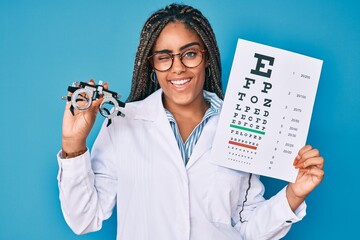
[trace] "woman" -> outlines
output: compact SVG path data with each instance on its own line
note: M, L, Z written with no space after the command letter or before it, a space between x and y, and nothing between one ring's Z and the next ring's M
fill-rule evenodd
M76 112L74 117L69 111L70 103L66 107L63 121L62 150L58 155L60 169L58 177L62 210L68 225L78 234L99 230L103 220L109 218L116 203L118 221L117 238L122 240L151 239L161 240L194 239L220 240L243 239L279 239L289 231L292 223L300 220L305 214L305 197L323 180L323 160L318 151L310 146L303 146L293 164L300 169L296 182L289 185L268 201L263 198L264 188L258 177L242 172L225 168L210 163L210 151L218 120L223 96L220 79L221 73L219 52L213 32L207 19L197 10L189 6L173 4L154 13L144 25L135 61L132 87L128 102L124 110L125 118L115 118L109 127L103 126L94 144L91 154L86 147L86 139L93 125L98 109L99 101L94 101L90 109Z

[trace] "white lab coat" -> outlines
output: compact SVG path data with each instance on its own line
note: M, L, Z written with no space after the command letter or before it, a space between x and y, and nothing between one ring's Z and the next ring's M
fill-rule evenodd
M175 138L164 110L161 99L162 92L160 89L145 100L127 104L124 110L125 118L115 118L109 127L103 126L94 144L90 160L90 153L71 159L58 159L60 169L58 177L62 210L66 221L76 234L99 230L103 220L109 218L116 203L117 206L117 240L203 240L278 239L287 233L292 223L300 220L305 214L305 204L301 205L294 215L287 202L284 189L268 201L263 199L264 188L258 177L253 176L244 211L241 216L248 221L244 223L239 223L239 215L248 185L249 174L218 166L210 162L212 144L218 120L218 115L211 117L206 125L187 165L185 167Z

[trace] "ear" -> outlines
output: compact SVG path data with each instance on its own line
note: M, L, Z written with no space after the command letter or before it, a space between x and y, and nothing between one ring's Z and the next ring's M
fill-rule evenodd
M210 62L208 61L206 61L205 64L205 68L206 68L210 66Z
M210 63L210 57L207 51L205 53L205 68L209 67Z
M206 57L205 60L204 67L206 68L210 66L210 61L208 57Z

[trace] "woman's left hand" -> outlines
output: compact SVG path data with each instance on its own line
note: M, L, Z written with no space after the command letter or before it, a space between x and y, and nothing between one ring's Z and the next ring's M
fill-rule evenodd
M311 146L307 145L300 149L299 153L294 161L294 165L299 171L295 183L290 183L287 188L287 192L286 193L289 204L293 211L303 202L307 195L315 189L322 181L324 177L324 172L323 168L324 164L324 159L320 155L319 151Z

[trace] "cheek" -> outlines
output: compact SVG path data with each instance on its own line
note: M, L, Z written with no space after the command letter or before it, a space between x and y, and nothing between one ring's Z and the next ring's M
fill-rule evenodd
M156 80L160 86L161 88L163 85L166 81L166 73L158 72L156 72Z
M205 81L206 75L205 69L201 69L203 70L199 71L198 76L197 74L198 78L198 82L203 85Z

